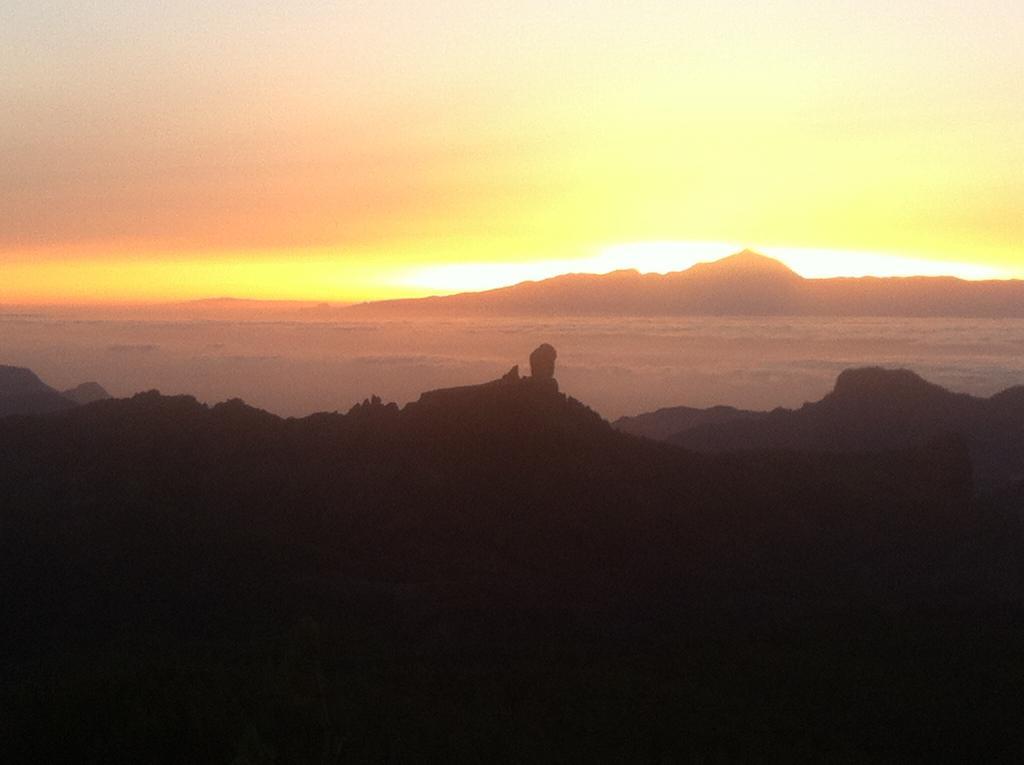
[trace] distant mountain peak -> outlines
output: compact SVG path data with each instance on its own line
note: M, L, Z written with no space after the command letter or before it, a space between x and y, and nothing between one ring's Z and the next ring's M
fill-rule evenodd
M927 381L913 371L905 369L887 369L879 367L866 367L844 370L837 379L833 395L845 398L867 398L876 399L880 397L903 396L915 396L923 398L937 394L949 394L939 386Z
M27 393L48 392L53 392L53 389L43 383L35 373L26 368L0 365L0 395L18 395Z
M803 279L799 275L783 263L779 261L749 249L745 249L740 252L716 261L701 263L690 269L689 273L708 276L735 277L751 277L796 280Z
M47 385L33 372L26 368L0 365L0 417L14 414L23 415L42 414L61 411L75 407L75 403L59 394L56 390Z
M61 395L77 404L82 405L111 398L110 394L101 386L95 382L85 382L73 388L61 392Z

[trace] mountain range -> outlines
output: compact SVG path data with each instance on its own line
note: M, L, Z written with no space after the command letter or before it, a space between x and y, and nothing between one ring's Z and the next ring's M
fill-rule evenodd
M29 369L11 366L0 365L0 417L17 414L24 415L43 414L64 411L86 403L109 398L109 394L98 384L94 382L84 383L66 391L60 392L42 382L36 374Z
M393 316L553 315L564 316L593 315L734 315L962 317L1024 318L1024 280L966 281L951 277L922 277L805 279L777 260L746 250L715 262L698 264L684 271L661 274L624 270L603 275L569 274L492 290L434 297L371 302L340 309L352 315Z
M839 375L833 390L821 400L794 410L780 408L770 412L751 412L722 406L704 410L680 407L618 419L615 425L620 431L662 440L704 453L781 450L824 452L877 452L922 444L939 437L954 434L964 439L972 457L975 479L980 488L989 489L1024 483L1024 386L1016 386L986 399L952 392L925 380L909 370L873 368L849 369Z
M973 760L1011 759L1020 752L1020 642L1024 637L1019 506L975 495L969 449L954 435L875 453L769 451L705 454L617 431L584 404L559 391L550 348L529 378L513 370L493 382L429 392L402 408L371 397L348 411L286 420L234 400L211 406L153 391L41 415L0 418L0 618L0 703L6 762L464 762L760 760L873 761L936 760L954 750ZM845 379L839 394L886 399L891 382L868 374ZM926 384L900 377L906 399L922 395L921 412L947 399ZM21 386L39 387L21 372Z

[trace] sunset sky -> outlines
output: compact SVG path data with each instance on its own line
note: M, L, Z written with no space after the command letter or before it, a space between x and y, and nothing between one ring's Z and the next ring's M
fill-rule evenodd
M675 270L749 246L781 259L806 275L949 273L971 278L1024 277L1024 6L1020 0L844 0L571 2L450 0L269 3L237 0L194 2L6 0L0 10L0 302L161 300L221 296L347 301L488 287L575 270Z

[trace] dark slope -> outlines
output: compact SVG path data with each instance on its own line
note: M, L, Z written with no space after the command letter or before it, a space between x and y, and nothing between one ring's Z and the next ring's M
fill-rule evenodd
M766 412L742 410L729 406L718 406L702 409L681 406L663 408L655 411L632 416L621 417L613 423L613 427L622 432L658 440L666 440L680 433L702 426L711 426L739 420L756 420L767 416Z
M208 408L189 398L142 394L131 399L102 401L53 417L0 420L0 576L5 583L3 644L5 730L17 735L36 761L366 761L594 759L672 760L714 753L729 757L861 754L918 755L942 752L953 741L975 753L1005 746L1020 719L1017 706L1004 702L1019 689L1000 648L1016 617L990 619L985 609L1017 607L1005 560L1017 541L999 519L971 506L969 467L962 445L945 442L883 455L703 456L620 433L550 382L529 378L429 395L403 409L370 400L348 412L286 421L234 401ZM955 659L967 644L984 648L981 659Z
M1024 388L1017 387L987 399L950 392L919 377L911 371L867 368L844 371L838 378L834 390L819 402L807 404L799 410L778 409L763 416L695 424L669 437L667 441L703 452L784 449L824 452L880 451L908 447L950 434L962 435L971 453L977 482L983 488L993 489L1024 479Z
M83 544L82 529L97 523L142 523L149 515L171 525L194 523L273 544L312 546L340 566L370 569L386 577L445 571L554 575L564 564L589 593L611 594L596 583L614 569L616 580L637 566L648 575L655 559L677 576L677 563L694 576L735 578L740 558L775 555L788 545L808 544L817 533L863 538L859 556L891 547L891 524L925 525L944 533L969 523L970 467L957 443L929 445L921 450L875 456L799 455L711 457L691 454L619 434L583 404L526 380L517 384L463 389L446 396L429 395L402 410L374 402L357 407L347 415L318 415L299 421L282 420L236 401L208 409L189 398L141 394L129 400L100 402L55 420L13 420L0 425L0 437L8 447L0 465L6 507L26 509L45 537L58 540L63 523L79 529L71 543L77 549ZM924 593L930 573L915 570L903 595ZM890 596L896 583L888 583L882 593L848 593L852 597ZM842 591L852 582L836 580Z
M1024 317L1024 281L971 282L942 277L804 279L779 262L747 250L719 261L699 264L687 270L663 274L641 274L630 269L602 275L572 274L481 292L429 298L372 302L341 309L358 315L410 317L528 315L653 315L731 315L971 317Z
M42 414L63 411L74 407L75 403L45 384L29 369L0 365L0 416Z

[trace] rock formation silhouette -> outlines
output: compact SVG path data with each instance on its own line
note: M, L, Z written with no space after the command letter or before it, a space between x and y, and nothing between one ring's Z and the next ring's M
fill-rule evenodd
M534 350L530 355L531 377L539 379L554 379L554 369L557 353L551 344L544 343Z
M481 396L491 401L492 394L520 396L525 395L536 395L541 397L559 393L558 381L554 378L554 365L557 353L552 345L545 343L538 346L530 355L531 377L520 377L519 365L515 365L500 378L481 384L438 389L423 393L420 398L420 403L428 403L446 401L457 399L465 401L473 400L481 404L484 400Z

